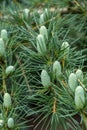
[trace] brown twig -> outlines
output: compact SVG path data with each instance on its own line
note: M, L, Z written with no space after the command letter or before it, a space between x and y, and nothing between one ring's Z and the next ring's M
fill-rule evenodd
M4 67L6 67L4 63L2 66L2 81L3 91L4 93L7 92L6 81L5 70L6 68Z
M53 113L56 113L56 104L57 102L55 97L54 96L53 108Z

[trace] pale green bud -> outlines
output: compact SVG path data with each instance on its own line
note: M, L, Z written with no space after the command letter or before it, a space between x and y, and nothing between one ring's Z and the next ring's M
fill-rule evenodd
M80 86L78 86L75 91L75 104L77 109L79 110L83 108L85 104L85 96L84 89Z
M0 127L1 129L4 125L4 120L0 119Z
M11 65L7 67L6 70L6 75L9 76L7 75L12 75L13 74L15 70L14 66Z
M14 128L14 119L13 118L9 118L7 124L9 129L10 128Z
M5 41L9 40L8 39L8 35L7 30L3 29L2 31L1 29L1 38Z
M59 61L55 61L53 65L53 73L56 79L61 75L61 65Z
M44 17L47 18L48 18L49 15L48 10L49 9L45 8L44 13Z
M78 85L78 83L76 75L77 74L71 73L69 76L68 82L69 86L74 93L76 88Z
M43 35L39 34L37 37L36 41L37 47L37 51L42 55L44 55L45 54L47 50L44 37Z
M2 38L0 38L0 59L1 59L5 58L6 54L5 51L4 42Z
M45 87L49 87L51 84L50 77L47 72L46 70L42 70L41 75L41 81L43 86Z
M27 8L23 10L23 17L22 15L23 19L28 20L29 14L29 8L28 10Z
M77 79L81 80L82 82L83 80L83 74L82 70L78 69L76 72Z
M41 14L40 16L39 23L42 24L44 23L44 14Z
M9 108L11 106L12 102L11 101L11 97L9 93L5 93L4 96L4 107Z
M41 33L47 41L48 39L48 35L47 28L45 26L41 26L39 30L40 31L40 35Z
M63 42L61 48L62 51L64 51L64 55L66 59L67 58L69 53L70 46L68 42Z
M40 15L40 21L39 19L40 24L42 24L46 21L44 20L47 20L49 15L48 13L48 9L46 8L43 13L43 14Z

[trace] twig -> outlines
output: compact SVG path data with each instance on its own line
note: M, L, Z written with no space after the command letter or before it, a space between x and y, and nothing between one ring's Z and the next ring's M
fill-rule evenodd
M7 92L6 83L5 70L5 65L2 65L2 79L3 91L6 92Z
M80 84L85 90L86 92L87 90L82 82L78 79L78 81Z
M53 108L53 113L56 113L56 98L54 96Z

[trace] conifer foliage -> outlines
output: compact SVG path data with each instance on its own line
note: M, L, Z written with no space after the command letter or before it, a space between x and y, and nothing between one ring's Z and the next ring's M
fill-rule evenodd
M86 130L87 128L87 73L86 75L87 69L87 44L86 46L87 40L86 34L87 22L87 11L86 6L87 2L84 0L83 2L76 0L71 1L63 0L62 3L55 0L56 4L52 8L51 1L49 4L49 8L44 7L41 9L34 8L29 7L29 0L26 7L26 2L21 1L20 7L18 1L9 2L9 3L6 9L6 2L2 1L1 13L0 18L0 129L3 130L32 130L30 129L39 130Z

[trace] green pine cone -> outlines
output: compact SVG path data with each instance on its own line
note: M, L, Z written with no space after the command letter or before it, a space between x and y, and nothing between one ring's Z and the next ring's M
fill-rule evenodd
M81 80L82 82L83 80L83 74L82 70L78 69L76 72L77 79Z
M53 65L53 74L56 79L61 75L61 65L59 61L55 61Z
M37 42L36 40L37 46L37 51L42 55L44 55L45 54L47 50L44 37L43 35L39 34L37 37Z
M14 128L14 119L13 118L9 118L7 124L9 129L10 128Z
M4 120L0 119L0 127L1 129L4 125Z
M6 54L5 51L4 42L2 38L0 38L0 59L5 59Z
M77 79L76 74L72 73L69 75L68 84L69 86L74 93L76 88L78 86L78 82Z
M4 96L4 107L9 108L11 106L12 102L11 101L11 97L9 93L5 93Z
M49 13L47 8L45 8L44 13L44 18L46 21L49 16Z
M64 51L64 57L67 58L69 54L69 50L70 46L68 42L63 42L61 48L62 51Z
M1 38L5 41L9 40L8 39L8 35L7 30L3 29L2 31L1 29Z
M41 24L45 22L44 18L44 14L41 14L40 16L39 23Z
M40 16L39 23L42 24L46 21L49 15L48 10L46 7L44 11Z
M47 28L45 26L41 26L39 30L40 31L40 35L41 33L47 41L48 39L48 35Z
M43 86L45 87L49 87L51 84L50 77L47 72L46 70L42 70L41 75L41 81Z
M80 86L78 86L75 91L75 104L77 109L79 110L83 108L85 104L85 98L84 89Z
M27 8L23 10L22 18L25 20L28 20L29 14L29 8L28 10Z
M6 70L6 76L12 75L13 74L15 70L14 66L11 65L7 67Z

